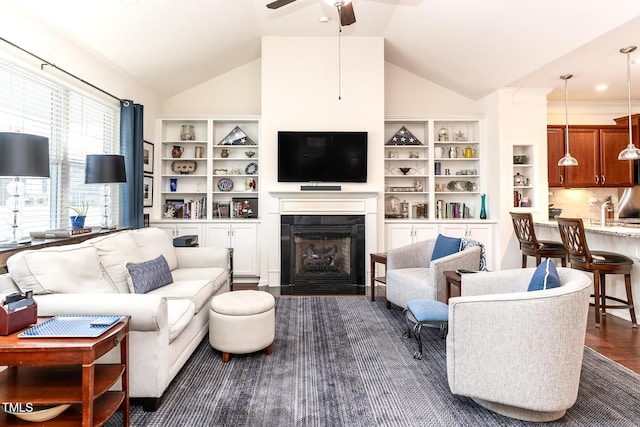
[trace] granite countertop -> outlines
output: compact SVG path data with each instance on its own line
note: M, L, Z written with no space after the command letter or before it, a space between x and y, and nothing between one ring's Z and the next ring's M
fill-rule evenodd
M590 232L625 237L640 238L640 224L632 224L613 220L604 227L599 226L599 220L592 220L590 223L583 219L585 232ZM552 228L557 228L557 222L551 219L549 220L534 220L534 224L540 226Z

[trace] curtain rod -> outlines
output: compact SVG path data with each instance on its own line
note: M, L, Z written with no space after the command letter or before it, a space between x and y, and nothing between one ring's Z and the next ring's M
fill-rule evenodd
M123 102L123 100L116 96L86 81L46 60L7 40L1 37L0 36L0 40L1 40L8 44L37 59L42 62L40 69L43 70L45 66L50 66L58 70L92 88L101 92L106 95L110 96L120 102Z

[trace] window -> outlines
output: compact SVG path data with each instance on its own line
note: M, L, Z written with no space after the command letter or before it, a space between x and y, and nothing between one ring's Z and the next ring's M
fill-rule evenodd
M86 222L86 226L101 225L103 200L100 196L100 184L84 184L85 154L119 153L119 129L120 113L118 103L100 102L68 87L44 78L5 60L0 58L0 131L33 134L48 137L50 148L50 179L40 179L30 178L25 180L26 190L20 221L23 237L28 237L28 231L34 231L69 227L71 211L66 207L75 206L86 200L90 206ZM0 241L9 236L13 219L4 203L8 196L6 188L11 178L0 178ZM114 224L119 222L119 200L117 189L112 188L111 217Z

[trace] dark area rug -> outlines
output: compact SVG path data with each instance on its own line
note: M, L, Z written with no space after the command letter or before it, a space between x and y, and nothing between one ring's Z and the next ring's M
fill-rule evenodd
M140 406L132 404L131 421L132 426L459 426L514 426L537 425L507 418L484 409L468 398L452 395L447 384L445 342L434 329L423 328L424 358L417 361L411 356L416 349L415 341L401 338L406 326L400 308L387 310L383 301L370 302L367 297L277 297L276 302L276 336L271 357L258 353L246 355L232 355L229 364L221 364L219 353L211 348L206 337L166 391L160 408L155 412L144 412ZM578 401L560 421L539 425L554 426L640 426L640 376L586 347ZM122 426L122 416L117 413L107 426Z

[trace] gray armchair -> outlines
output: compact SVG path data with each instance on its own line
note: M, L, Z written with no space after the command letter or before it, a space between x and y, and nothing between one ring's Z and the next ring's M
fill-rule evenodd
M583 272L567 268L558 268L561 286L553 289L527 292L529 281L535 269L530 268L462 275L462 296L449 299L447 350L447 370L449 387L452 393L470 397L483 407L509 417L530 421L543 422L559 419L576 401L581 371L590 292L592 287L591 279Z
M387 251L386 293L387 309L392 303L404 309L410 300L421 299L437 300L446 303L446 283L443 271L454 271L458 269L479 270L482 246L473 246L456 253L435 260L431 260L436 240L432 239L415 243Z

